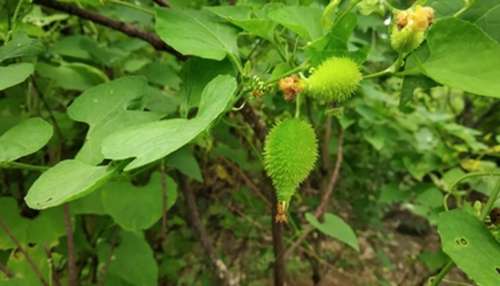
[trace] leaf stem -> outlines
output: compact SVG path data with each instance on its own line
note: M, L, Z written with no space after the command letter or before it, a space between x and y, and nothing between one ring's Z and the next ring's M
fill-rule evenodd
M7 33L6 37L5 42L8 42L9 41L11 36L15 31L17 24L17 18L20 10L24 1L25 0L19 0L17 5L16 6L14 13L11 20L12 23L10 31Z
M42 172L50 168L48 166L44 166L34 165L24 163L16 162L3 162L5 163L0 163L0 170L1 168L16 169L30 170L37 171L42 171Z
M379 77L387 75L395 74L402 66L403 65L406 54L399 54L397 58L391 66L381 71L369 74L362 78L367 79Z
M438 286L443 279L453 267L454 266L454 262L450 259L449 260L446 264L440 271L436 276L431 278L431 282L430 286Z
M298 95L297 93L296 102L296 107L295 114L295 118L299 118L300 116L300 115L301 99L300 101L301 97L301 93L299 93Z

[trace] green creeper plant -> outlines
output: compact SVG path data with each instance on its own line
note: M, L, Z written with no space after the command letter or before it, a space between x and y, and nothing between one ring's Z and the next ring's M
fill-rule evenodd
M292 197L296 191L298 186L305 180L314 167L316 161L318 156L317 149L318 148L316 136L313 128L308 122L296 118L285 120L277 124L266 137L264 149L264 164L266 172L271 178L276 191L277 201L278 200L276 222L286 222L286 210Z

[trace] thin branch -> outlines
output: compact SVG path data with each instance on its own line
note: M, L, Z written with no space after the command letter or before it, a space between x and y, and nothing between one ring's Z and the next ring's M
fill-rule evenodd
M0 272L4 273L7 278L11 278L15 276L14 275L12 271L8 269L6 265L5 265L0 262Z
M337 150L337 156L334 170L332 172L329 181L325 190L322 196L320 203L315 211L315 217L319 219L323 216L327 205L338 181L341 167L343 160L343 150L344 132L342 128L339 131ZM308 225L304 229L302 235L288 248L284 254L285 259L289 257L295 250L299 246L303 243L308 236L314 230L314 226Z
M184 56L162 41L161 38L154 33L142 30L131 24L121 21L109 18L93 11L83 9L75 5L60 2L52 0L34 0L33 3L49 8L67 13L67 14L74 15L121 32L131 37L142 39L147 42L157 50L170 52L179 58L184 58Z
M229 271L227 267L222 260L217 257L206 230L201 222L199 213L194 194L186 179L181 177L181 189L185 198L187 208L190 222L194 232L198 237L207 256L208 256L217 277L224 285L228 286L239 285L239 279L236 279Z
M75 247L74 242L73 230L70 211L68 202L63 206L64 214L64 219L65 229L67 237L67 241L68 263L68 286L77 286L78 284L77 274L76 261Z
M38 278L42 284L42 285L47 286L49 285L44 277L42 273L29 254L22 246L15 236L13 234L10 229L4 222L0 217L0 227L12 241L17 247L21 253L25 256L26 260L32 269L35 274Z
M163 159L160 164L160 183L162 191L162 218L161 227L160 238L162 243L166 240L167 226L167 218L168 198L167 191L168 191L166 174L165 167L165 163Z
M333 117L329 116L326 118L324 135L322 147L322 161L324 170L328 170L330 166L329 146L332 130L332 118Z
M272 205L268 198L262 193L256 183L242 170L237 165L230 161L224 158L223 157L223 161L241 178L247 187L255 193L257 197L258 197L269 207Z

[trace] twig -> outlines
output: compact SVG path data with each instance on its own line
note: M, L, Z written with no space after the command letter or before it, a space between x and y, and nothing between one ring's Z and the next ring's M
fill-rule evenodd
M163 7L168 7L166 8L170 7L170 5L168 1L166 0L154 0L154 1L158 6Z
M12 278L14 275L5 265L0 262L0 272L1 272L5 274L7 278Z
M315 217L319 219L324 214L327 205L338 181L340 171L343 160L343 150L344 132L342 128L339 131L337 151L337 156L334 170L332 172L330 179L321 199L319 206L315 209ZM289 257L293 253L297 247L301 245L302 243L307 237L314 229L314 226L309 225L304 228L302 235L288 248L284 254L285 259Z
M164 159L162 160L160 164L160 181L162 192L162 216L161 229L160 238L162 243L166 240L167 226L167 213L168 203L167 186L167 182Z
M77 272L76 263L75 248L74 241L73 230L69 205L67 202L63 207L64 213L64 219L65 229L67 237L67 241L68 263L68 286L78 286Z
M0 227L12 241L17 247L21 253L25 256L26 260L32 269L35 274L38 278L42 284L42 285L47 286L49 285L38 267L34 262L28 252L22 247L20 243L17 239L13 234L10 229L4 222L0 217Z
M332 118L333 117L329 116L326 118L324 135L322 147L322 157L323 169L328 170L330 166L329 146L332 130Z
M188 183L187 179L180 177L181 189L185 198L187 208L190 222L192 227L194 231L201 243L204 250L209 258L210 261L215 272L216 277L225 285L228 286L239 285L239 279L235 279L229 271L223 261L216 256L214 248L213 248L206 230L201 222L200 217L196 203L194 194L191 188Z
M277 222L275 218L277 214L277 209L278 201L274 191L273 194L273 201L272 214L271 218L272 224L273 249L275 258L274 265L274 286L285 286L286 272L285 263L286 259L284 253L285 255L285 250L283 236L283 223ZM269 186L272 184L266 184Z
M51 281L51 285L59 286L61 285L58 275L56 271L54 271L54 263L52 253L50 249L45 245L44 248L48 260L50 277L49 278Z
M260 118L257 114L254 108L248 103L242 108L241 112L246 122L251 126L254 131L254 132L258 139L262 142L264 142L267 133L267 129L265 124Z
M267 197L263 194L262 193L259 188L248 175L235 164L227 159L223 158L223 161L241 178L244 182L246 186L250 188L266 205L270 207L271 203Z
M159 36L153 33L142 30L131 24L121 21L112 19L92 11L86 10L74 5L51 0L34 0L33 3L67 13L85 19L121 32L131 37L142 39L147 42L157 50L170 52L179 58L184 58L184 56L162 41Z
M111 239L111 244L109 256L107 258L99 276L97 285L100 286L104 286L106 281L106 276L109 269L109 265L111 264L116 246L117 242L116 228L115 227L112 231L113 235Z

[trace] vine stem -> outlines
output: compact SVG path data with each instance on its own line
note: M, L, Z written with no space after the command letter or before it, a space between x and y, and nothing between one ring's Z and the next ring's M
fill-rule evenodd
M299 93L296 98L296 103L295 118L299 118L300 116L300 112L301 102L300 98L301 100L301 93Z
M406 57L406 54L399 54L397 58L391 66L381 71L372 73L367 75L363 77L363 79L367 79L374 78L386 75L394 74L395 73L400 69L404 62L404 58Z

